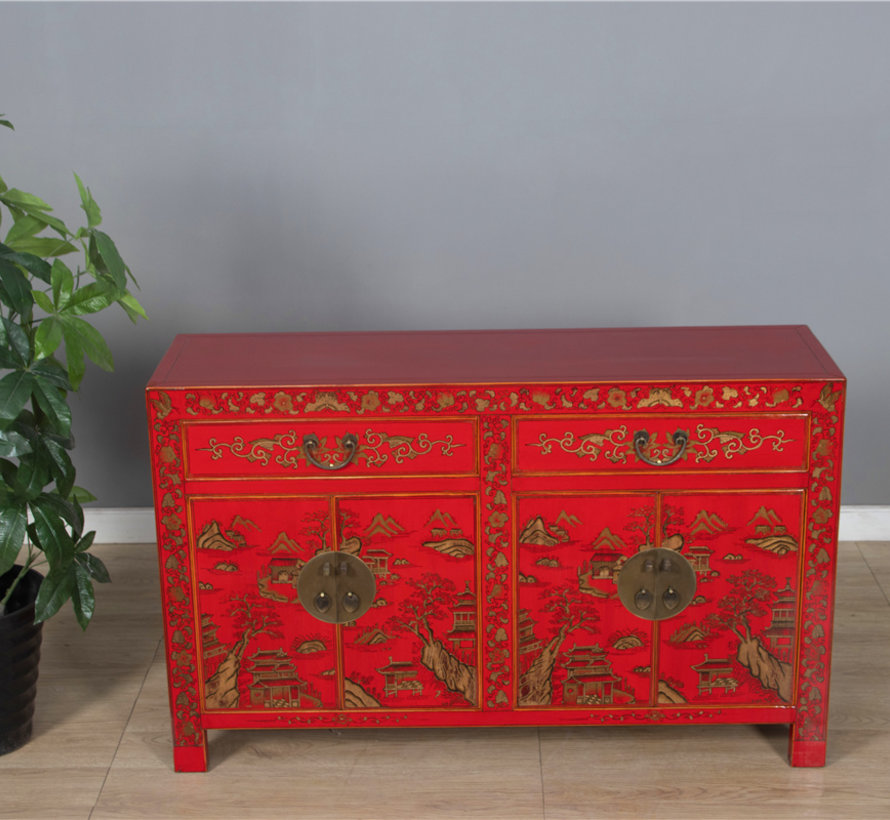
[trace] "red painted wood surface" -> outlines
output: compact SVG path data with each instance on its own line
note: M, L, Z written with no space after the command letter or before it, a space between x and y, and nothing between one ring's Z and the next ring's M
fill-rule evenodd
M793 765L824 763L844 396L844 378L806 327L666 329L178 337L149 386L148 401L176 770L203 770L207 729L272 726L393 726L789 722ZM696 597L680 615L654 624L621 605L615 587L623 564L638 551L670 543L696 570ZM373 607L353 624L327 625L308 614L295 590L301 568L314 554L333 549L359 556L374 573L377 589ZM672 456L671 434L684 424L691 436L687 451L673 464L646 463L631 445L633 430L647 429L653 438L645 456L658 462ZM306 431L318 435L325 459L343 468L328 473L311 464L301 446ZM356 454L341 465L346 432L358 435Z
M722 379L841 379L840 371L806 326L751 326L674 328L483 331L457 331L182 335L177 338L150 381L150 387L220 387L462 383L466 384L622 380L638 381Z

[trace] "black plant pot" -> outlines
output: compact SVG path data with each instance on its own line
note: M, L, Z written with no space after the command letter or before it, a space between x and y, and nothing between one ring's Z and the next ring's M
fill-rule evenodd
M6 607L7 614L0 616L0 756L23 746L31 737L43 624L34 624L34 602L43 577L36 570L29 570L17 587ZM14 567L0 577L0 599L20 570L20 567Z

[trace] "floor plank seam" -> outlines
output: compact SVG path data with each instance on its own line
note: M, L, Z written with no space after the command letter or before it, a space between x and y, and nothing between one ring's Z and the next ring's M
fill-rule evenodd
M872 578L887 604L890 605L890 598L885 590L871 565L862 550L860 543L857 542L856 547L859 554L865 563Z
M539 777L540 777L542 820L546 820L546 799L544 783L542 745L541 730L539 727L536 732L538 744L539 764Z
M88 816L87 820L92 820L93 815L102 797L109 776L119 753L122 742L141 696L143 692L152 667L152 661L151 659L146 666L144 675L125 721L113 754L101 783L95 802ZM152 660L157 652L157 649L152 654Z

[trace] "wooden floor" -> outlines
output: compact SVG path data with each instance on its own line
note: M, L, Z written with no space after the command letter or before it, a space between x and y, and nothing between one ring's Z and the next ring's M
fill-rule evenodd
M98 546L116 583L101 589L98 612L88 632L82 635L69 612L50 622L45 629L34 739L26 747L0 758L0 818L92 818L412 818L662 818L890 818L890 543L841 544L828 763L825 769L792 769L786 764L786 727L625 727L580 729L275 731L211 732L209 773L176 775L172 770L154 545Z

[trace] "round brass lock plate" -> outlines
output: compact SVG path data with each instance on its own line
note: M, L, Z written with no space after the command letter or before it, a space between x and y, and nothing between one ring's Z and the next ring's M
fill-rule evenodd
M627 610L645 620L663 620L679 614L691 603L696 591L696 576L693 567L685 557L674 550L663 548L654 548L637 553L621 567L617 582L619 598Z
M344 623L356 620L371 607L376 593L376 582L372 571L359 557L345 552L327 551L316 555L306 563L300 572L297 584L298 600L311 616L328 623Z

